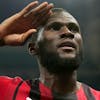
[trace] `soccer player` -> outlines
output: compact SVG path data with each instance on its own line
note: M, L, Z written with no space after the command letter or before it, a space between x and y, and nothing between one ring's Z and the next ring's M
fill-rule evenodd
M94 89L83 83L77 81L77 70L79 67L83 59L83 50L82 52L83 44L82 35L80 29L80 27L76 19L69 13L65 10L61 8L55 8L51 10L52 6L53 5L47 4L47 8L51 7L50 8L47 13L47 17L46 15L39 20L45 19L43 18L45 17L49 18L45 21L43 21L38 24L38 21L33 20L34 26L31 27L34 34L32 36L32 40L29 44L28 46L29 52L32 56L36 56L38 63L40 71L40 76L38 79L34 80L34 79L26 81L19 77L11 78L10 78L6 76L1 76L0 79L0 99L3 100L100 100L100 92ZM14 34L10 34L11 32L8 34L2 35L1 38L1 44L6 45L21 45L25 42L26 38L24 39L19 37L18 36L16 40L16 35ZM18 32L15 29L15 33L21 33L20 34L20 35L24 35L28 32L25 33L19 30ZM38 16L35 12L35 19ZM24 26L23 27L26 31L27 27ZM34 29L34 27L38 29L37 32ZM8 22L9 24L9 20L4 22L6 23L4 25ZM24 20L24 24L28 21ZM1 33L5 33L5 31L1 31ZM30 26L31 23L26 24ZM33 16L34 19L34 13L32 16ZM10 22L12 22L11 19ZM37 26L34 25L37 24ZM30 34L32 34L31 31Z

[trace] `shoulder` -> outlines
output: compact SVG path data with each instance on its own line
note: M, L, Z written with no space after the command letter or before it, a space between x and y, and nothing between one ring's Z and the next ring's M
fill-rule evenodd
M17 77L13 78L5 76L0 76L0 99L5 100L4 98L9 98L8 100L12 100L10 98L12 98L14 94L15 95L16 95L17 98L26 98L24 97L26 96L29 94L30 88L29 83L28 85L27 81L24 81L21 77ZM21 94L25 93L24 94L24 95ZM20 99L16 99L18 100Z
M92 93L93 95L94 93L94 96L98 98L98 100L100 99L100 91L94 89L90 87L90 89Z
M23 80L21 77L17 77L13 78L6 76L0 76L0 86L9 84L10 83L17 83Z
M20 77L17 77L13 78L6 76L0 76L0 91L2 91L6 90L9 86L11 84L15 84L15 85L24 80Z
M95 96L93 97L97 100L99 100L100 98L100 91L96 90L89 86L85 84L82 84L84 90L87 95Z
M0 76L0 98L4 99L2 98L6 96L5 95L8 91L8 89L13 87L13 84L15 84L15 85L21 81L22 79L19 77L12 78L5 76ZM11 86L11 87L10 88L10 86Z

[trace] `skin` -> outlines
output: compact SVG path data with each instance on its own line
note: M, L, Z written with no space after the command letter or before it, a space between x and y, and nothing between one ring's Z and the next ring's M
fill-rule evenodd
M80 45L81 41L80 43L81 38L79 26L76 20L71 16L66 13L65 13L61 15L58 16L60 17L51 18L49 19L46 26L45 27L43 35L44 37L42 38L45 38L49 40L50 42L54 42L52 43L56 45L56 46L60 44L61 42L68 41L73 42L71 43L75 44L76 47L77 45L76 51L79 52L79 47L81 44ZM64 56L67 57L65 56L71 57L75 57L75 50L72 49L74 48L68 48L67 46L66 52L61 49L65 49L64 48L60 48L56 51L59 53L59 56L64 57ZM68 34L68 35L70 34L71 36L68 36L68 39L65 40L63 39L61 40L58 38L64 34ZM55 27L58 26L61 28L59 29L54 30L52 27L53 23L54 24L56 23ZM70 23L71 24L74 25L69 27L72 29L68 29ZM75 29L72 27L76 27ZM73 40L73 36L75 37ZM48 28L51 27L51 29ZM70 39L69 39L70 37L72 38ZM48 48L50 48L49 46ZM57 49L56 47L55 49ZM69 53L66 53L67 52Z
M77 71L75 70L71 71L67 71L64 73L60 74L50 73L49 70L46 69L45 66L42 65L39 58L38 50L39 46L38 43L41 42L45 41L47 43L46 48L48 51L57 53L60 58L71 59L71 58L75 58L77 53L81 50L82 46L82 38L78 22L69 14L65 12L62 13L56 16L51 15L51 16L48 20L45 26L44 27L43 32L40 33L37 40L37 45L35 45L35 46L31 44L29 48L29 49L33 56L33 54L37 55L38 62L40 67L40 79L42 83L43 83L52 90L56 92L62 94L60 95L64 95L75 92L80 88L81 84L82 83L77 82ZM74 44L75 48L70 46L58 47L59 43L60 44L64 42L72 42L70 43ZM56 28L56 25L59 26L59 28ZM66 38L63 38L64 35L66 35Z
M32 33L35 33L37 28L45 22L45 19L49 18L43 30L43 34L42 35L38 37L37 45L33 45L33 44L29 46L29 50L32 55L37 55L38 62L40 67L40 79L42 83L43 83L51 89L63 95L75 92L80 88L81 84L77 82L77 77L76 70L64 73L59 75L54 73L51 74L40 62L38 56L39 58L38 51L38 42L45 40L49 43L47 47L46 48L48 51L51 50L51 52L54 52L58 54L60 58L65 58L67 59L74 58L79 51L82 45L82 37L80 33L79 26L76 20L68 14L64 12L60 15L55 17L48 17L52 14L51 9L54 6L45 2L43 3L31 10L34 6L38 4L37 0L36 2L31 3L21 11L18 13L12 16L3 22L0 26L0 39L4 39L3 40L5 43L5 45L13 45L11 46L21 45L29 38ZM75 45L75 48L68 46L66 46L58 48L58 45L65 41L68 42L70 42ZM60 29L56 30L52 28L50 28L51 24L55 24L53 23L58 23L57 26L61 25ZM65 39L64 40L63 36L67 35L67 38ZM69 27L70 25L70 23L74 23L70 26L74 26L73 27ZM77 28L72 28L77 26L78 27L78 31L77 32ZM41 18L42 17L43 19L41 20L37 20ZM36 14L37 13L39 14ZM26 27L23 27L24 26ZM76 30L73 30L74 29Z
M49 19L47 18L51 15L52 11L51 13L51 8L53 8L53 4L48 4L48 2L43 2L42 4L38 5L38 1L33 1L35 2L32 2L29 4L19 12L16 14L10 17L0 24L0 39L2 39L4 41L5 45L10 45L15 46L24 44L26 41L31 35L37 31L37 27L38 27L45 22L45 19ZM40 20L39 20L42 16L44 18ZM32 9L33 8L35 9Z

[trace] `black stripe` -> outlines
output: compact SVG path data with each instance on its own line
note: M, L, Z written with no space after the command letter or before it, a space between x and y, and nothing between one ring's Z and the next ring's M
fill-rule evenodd
M19 88L23 82L24 81L21 81L16 88L15 92L14 93L13 100L16 100L16 96Z
M29 97L33 100L40 100L40 95L41 97L39 86L39 80L30 80L31 88L30 92L30 96Z
M84 92L87 98L87 100L96 100L91 91L89 86L85 84L82 84Z

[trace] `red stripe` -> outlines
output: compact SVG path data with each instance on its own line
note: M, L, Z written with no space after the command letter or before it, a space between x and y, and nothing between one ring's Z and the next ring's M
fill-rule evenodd
M81 86L79 90L78 90L76 94L77 96L77 100L87 100L87 99L82 86Z
M91 88L90 89L96 100L100 100L100 91L95 90Z
M22 80L20 77L16 77L12 79L10 83L8 88L7 95L5 98L7 98L4 100L8 99L6 100L12 100L14 95L14 93L18 85Z
M48 87L44 86L44 84L40 83L39 82L39 86L41 95L40 100L53 100L52 92L51 91Z
M28 85L26 81L25 80L19 88L18 92L16 96L16 100L26 100L27 97L29 97L30 90L30 86Z
M17 79L10 78L6 76L0 76L0 100L12 100L12 98L15 88L16 90L16 85L13 84L19 84L19 82L14 81ZM18 81L19 81L19 80L18 79ZM12 87L12 88L11 89L11 87Z

